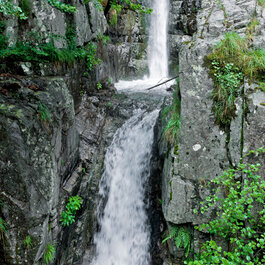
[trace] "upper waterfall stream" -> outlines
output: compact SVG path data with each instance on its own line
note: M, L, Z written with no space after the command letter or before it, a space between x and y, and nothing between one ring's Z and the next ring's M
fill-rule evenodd
M149 74L149 79L168 78L168 61L167 40L167 36L169 5L168 0L153 0L153 7L152 5L153 10L151 18L151 22L149 38L148 52Z

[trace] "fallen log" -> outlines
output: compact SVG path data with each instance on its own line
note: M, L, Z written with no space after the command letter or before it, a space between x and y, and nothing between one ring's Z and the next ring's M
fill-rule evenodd
M146 89L146 90L150 90L157 87L162 85L170 81L172 81L172 80L177 78L179 76L175 76L175 77L169 79L161 83Z

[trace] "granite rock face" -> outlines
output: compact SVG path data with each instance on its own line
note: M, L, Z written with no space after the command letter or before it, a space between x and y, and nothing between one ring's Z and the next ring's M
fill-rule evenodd
M19 80L9 78L5 80L1 79L1 87L5 87L7 91L5 95L1 95L1 163L1 178L1 191L0 195L2 203L1 214L6 222L9 229L6 235L7 241L4 246L8 255L1 264L25 264L25 259L30 264L37 264L45 251L47 244L53 241L58 233L58 226L54 226L59 220L58 211L60 204L60 186L65 179L78 162L78 154L79 138L76 127L73 99L63 79L61 78L27 79ZM31 236L32 244L32 250L24 244L27 236Z
M98 197L98 184L103 170L104 154L115 132L132 113L135 108L151 109L157 106L159 100L149 104L149 98L141 100L139 95L131 99L116 94L110 83L121 78L141 77L146 71L146 63L145 50L147 38L144 17L128 10L120 14L117 25L110 27L104 13L96 8L92 2L88 4L78 0L74 2L79 12L73 14L65 14L52 7L45 0L37 1L29 0L30 10L28 20L22 21L8 17L5 32L11 46L19 39L24 39L29 32L37 32L46 39L51 34L58 34L64 37L70 28L75 32L76 46L81 47L92 41L98 44L97 54L103 61L85 76L85 64L77 62L70 65L59 63L51 64L42 62L38 64L15 62L14 67L0 77L0 216L7 224L8 230L4 241L0 241L0 264L41 264L48 245L53 244L56 250L54 264L81 264L85 251L91 248L93 234L97 228L95 213ZM79 194L83 199L82 208L77 214L75 223L70 227L62 227L60 219L69 197ZM103 41L97 41L98 36L110 33L111 42L104 46ZM66 47L67 43L64 38L59 38L54 43L57 48ZM96 84L100 81L103 88L98 92ZM25 240L30 237L32 245L27 245Z
M265 93L254 89L258 86L253 83L250 87L247 82L243 87L244 93L236 99L237 115L231 122L230 132L226 133L217 126L212 111L212 103L211 95L213 88L213 82L209 76L209 71L204 62L204 57L209 54L216 43L222 39L224 33L232 31L244 35L251 17L255 14L259 24L256 30L253 43L254 47L264 47L265 42L264 31L264 9L253 0L237 1L209 1L196 2L188 1L171 1L171 5L179 11L170 15L171 19L169 30L172 39L178 40L173 43L178 47L175 57L179 59L179 83L181 98L181 126L177 144L168 154L165 160L162 179L163 183L162 187L163 209L164 216L169 225L178 225L182 226L197 225L210 220L212 216L210 212L207 216L193 213L193 209L198 209L200 201L206 198L210 192L205 185L213 178L217 176L232 165L236 165L242 156L250 150L254 150L260 147L264 147L264 127L265 121L263 101ZM201 243L207 238L207 234L201 234L194 230L194 247L197 251ZM196 7L195 13L189 16L192 6ZM172 250L172 254L177 258L178 254ZM264 175L264 166L259 173ZM243 110L248 106L248 114ZM181 8L186 6L185 13ZM249 158L249 161L254 161L254 158Z

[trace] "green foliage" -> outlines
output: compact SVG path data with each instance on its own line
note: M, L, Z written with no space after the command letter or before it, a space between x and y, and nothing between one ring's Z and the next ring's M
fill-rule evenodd
M109 21L110 25L113 26L117 25L118 19L117 13L113 13L111 16L110 20Z
M32 246L32 241L30 236L29 235L25 237L27 238L24 240L24 244L27 249L30 249Z
M169 239L173 239L177 248L184 248L185 250L185 256L188 257L190 250L191 246L192 236L189 228L185 227L172 226L170 230L170 234L161 242L164 243Z
M53 244L47 243L46 249L44 253L43 258L45 262L47 265L51 264L55 257L55 252L56 254L55 248Z
M97 84L97 88L99 91L102 87L102 85L99 81Z
M93 66L98 64L102 61L100 59L96 57L96 51L97 47L94 43L90 42L89 42L84 50L84 57L86 61L86 65L88 70L91 70Z
M19 6L15 5L11 0L0 0L0 13L2 13L7 16L16 16L20 18L21 19L27 19L30 11L30 1L28 0L20 0ZM46 0L50 5L56 8L62 12L66 12L73 13L77 11L76 7L72 6L68 4L65 4L57 0Z
M57 0L46 0L49 4L62 12L75 13L77 10L75 6L72 6L68 4L65 4Z
M4 240L5 234L7 230L7 225L5 221L0 217L0 240Z
M66 210L62 212L60 221L61 221L63 228L64 226L68 226L71 224L75 222L75 217L77 210L79 210L81 208L82 202L82 198L78 196L74 196L70 197L68 202L66 206Z
M265 235L264 231L265 219L265 181L258 174L260 164L245 164L241 162L235 169L228 169L220 176L212 180L211 183L215 188L214 193L206 198L206 201L202 202L200 210L202 214L217 207L216 218L208 223L202 225L197 228L201 231L207 230L211 235L212 240L208 241L203 245L202 252L195 260L189 263L189 265L220 264L245 264L252 265L265 263ZM252 156L252 158L265 155L265 149L261 148L255 151L250 151L246 156ZM228 250L224 250L214 239L219 236L228 242Z
M67 30L66 35L67 38L57 35L49 35L48 43L39 33L32 33L28 34L24 42L18 41L14 46L8 46L7 42L5 37L0 38L0 59L7 62L13 61L34 62L55 62L66 63L70 64L78 60L84 60L87 66L87 70L91 70L94 65L95 65L101 62L96 56L96 45L91 42L88 43L85 47L79 48L76 47L75 36L75 31L71 28ZM54 41L62 39L66 40L69 48L62 48L60 49L54 46Z
M254 34L256 30L256 28L259 24L259 22L256 18L255 16L253 17L252 17L246 29L246 32L248 39L252 39L253 38L252 34Z
M130 9L134 11L137 11L141 13L145 13L150 14L152 13L152 9L148 8L145 6L141 4L136 4L131 2L133 1L130 0L120 0L121 4L125 6L126 4L129 8ZM117 0L112 0L112 4L117 4Z
M220 67L219 62L213 61L212 64L212 69L214 77L215 82L215 86L212 94L212 98L214 103L213 107L213 111L215 115L217 124L223 127L229 126L230 123L235 114L236 109L235 104L235 100L239 94L240 90L240 86L243 81L243 75L237 67L235 67L233 63L227 63L224 67Z
M260 85L260 89L264 92L265 92L265 82L260 82L259 85Z
M100 11L103 11L103 8L101 4L102 1L100 0L84 0L84 3L87 4L90 2L93 2L95 8Z
M207 56L207 60L211 62L215 61L219 63L220 67L224 67L228 63L233 63L235 67L236 67L250 80L260 79L263 78L264 71L265 67L265 49L251 49L249 48L247 39L240 37L237 33L229 32L231 33L226 33L223 40L217 44L212 53Z
M27 17L23 12L21 8L19 6L15 5L14 4L11 0L0 0L0 13L2 13L6 16L15 16L21 19L27 19Z
M38 113L41 120L45 122L49 122L51 121L51 117L50 112L47 106L43 104L39 103L38 108Z
M264 8L265 8L265 0L258 0L257 4L258 2L258 6L259 5Z
M112 10L116 11L112 13L109 22L111 26L115 26L117 24L118 14L120 14L121 10L126 7L133 11L137 11L138 12L147 14L151 14L152 10L153 9L148 8L145 6L141 4L132 3L132 1L130 0L112 0L111 3L111 9L109 10Z
M214 88L212 96L214 102L213 111L215 115L217 123L222 127L228 128L232 119L235 115L235 107L234 102L239 92L240 87L246 77L251 82L255 81L260 82L264 82L265 66L265 49L251 49L249 46L249 39L241 37L236 33L231 32L224 35L224 39L220 41L206 58L206 63L208 63L210 68L210 74L214 81ZM254 18L249 25L249 32L253 31L258 22Z
M103 43L105 45L110 42L110 37L105 35L101 33L99 33L98 35L97 33L96 41L99 42Z
M170 118L164 130L164 135L168 142L172 143L172 144L176 141L178 132L180 128L181 124L180 119L181 101L180 103L179 90L177 85L177 89L174 92L173 96L173 100L172 104L164 109L162 114L164 120L170 113Z
M31 9L31 5L30 0L20 0L19 2L19 6L24 14L28 17L30 13Z

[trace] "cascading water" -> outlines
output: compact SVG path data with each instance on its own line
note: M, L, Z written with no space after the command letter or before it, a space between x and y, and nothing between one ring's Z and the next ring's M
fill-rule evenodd
M148 265L152 262L149 251L150 247L150 228L148 221L144 200L145 194L145 188L150 172L150 162L154 133L154 126L158 117L159 109L149 113L140 110L121 127L115 134L112 143L105 154L104 171L100 184L101 206L106 200L106 204L103 213L100 212L102 207L99 206L98 213L98 218L100 230L95 236L94 240L96 247L96 253L91 265ZM114 86L118 89L116 90L130 92L145 91L146 88L158 83L162 78L166 78L168 74L167 41L168 0L154 0L153 7L153 12L151 16L151 29L149 41L149 62L150 78L144 80L128 81L121 81ZM159 94L165 91L165 87L159 87Z
M168 17L169 9L169 5L168 0L153 0L153 7L152 5L153 10L151 18L151 22L148 47L149 77L150 79L167 78L168 76L168 62L167 39Z
M96 246L96 256L92 264L95 265L146 265L150 264L149 244L150 238L150 234L144 202L145 189L144 187L149 175L151 152L153 141L153 130L159 111L159 109L147 114L142 111L140 111L127 121L115 134L112 143L108 149L105 158L105 168L100 187L100 194L104 197L107 192L108 199L105 207L103 216L99 221L101 229L94 239Z
M120 81L114 86L119 90L123 91L123 90L135 92L136 91L143 91L152 86L155 85L168 78L168 57L167 40L169 6L169 0L152 0L152 7L153 11L151 15L151 19L149 35L148 48L148 59L149 77L142 80L130 81ZM172 85L175 81L173 81L164 85L160 86L156 89L161 91L165 90Z

